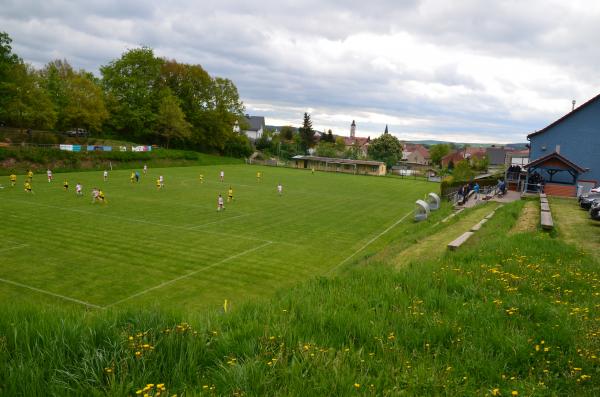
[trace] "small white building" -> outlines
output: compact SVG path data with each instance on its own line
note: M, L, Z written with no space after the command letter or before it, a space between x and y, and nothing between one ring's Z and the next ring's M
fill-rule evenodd
M264 132L265 126L265 118L261 116L255 116L245 115L245 121L249 127L242 131L248 138L252 140L256 140L260 138Z

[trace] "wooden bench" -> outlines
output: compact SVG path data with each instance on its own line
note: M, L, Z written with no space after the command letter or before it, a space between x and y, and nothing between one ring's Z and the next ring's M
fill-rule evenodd
M480 230L480 228L489 220L484 218L483 220L482 220L471 228L471 230L472 232Z
M541 211L544 212L550 212L550 208L548 203L542 203L544 202L540 203Z
M553 221L552 216L550 212L542 211L541 214L541 224L542 228L547 230L552 229L553 229Z
M459 237L450 243L449 243L447 247L451 250L455 250L468 240L474 233L472 232L465 232Z

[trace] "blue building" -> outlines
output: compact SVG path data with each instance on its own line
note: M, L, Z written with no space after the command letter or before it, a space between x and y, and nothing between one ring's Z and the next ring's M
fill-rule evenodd
M577 185L582 185L586 188L597 186L600 182L600 94L544 128L526 136L530 143L530 155L531 163L527 165L529 182L533 181L542 181L545 193L566 196L575 196Z

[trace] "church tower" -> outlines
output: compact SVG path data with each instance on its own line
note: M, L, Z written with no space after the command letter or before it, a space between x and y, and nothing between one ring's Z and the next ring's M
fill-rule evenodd
M355 137L356 128L356 124L354 120L353 120L351 125L350 132L350 137L353 138Z

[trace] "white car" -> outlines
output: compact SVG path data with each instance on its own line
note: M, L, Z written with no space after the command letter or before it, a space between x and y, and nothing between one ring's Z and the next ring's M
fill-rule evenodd
M595 188L594 188L590 190L590 193L600 193L600 186Z

